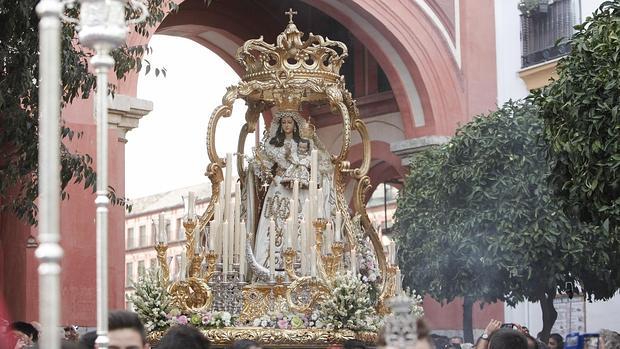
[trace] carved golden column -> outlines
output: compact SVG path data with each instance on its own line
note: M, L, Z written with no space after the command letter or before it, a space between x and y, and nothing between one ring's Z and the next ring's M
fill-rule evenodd
M159 265L161 272L162 286L166 287L169 281L169 268L166 257L167 257L167 251L168 247L166 243L159 242L154 247L156 251Z

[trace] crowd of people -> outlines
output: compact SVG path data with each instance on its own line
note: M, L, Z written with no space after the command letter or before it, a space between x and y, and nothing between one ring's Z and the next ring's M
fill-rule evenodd
M491 320L476 343L465 343L462 337L455 336L451 338L431 333L423 320L419 319L417 323L418 340L414 349L574 349L579 348L565 344L565 337L557 333L552 333L546 343L530 335L528 328L515 324L504 324L496 320ZM108 331L109 349L150 349L145 329L137 314L127 311L114 311L109 314ZM185 325L171 327L157 344L156 349L209 349L211 345L207 337L195 327ZM0 342L0 349L6 345L6 349L17 349L36 348L41 326L35 322L30 323L20 321L9 324L2 322L2 332L9 341L4 343ZM79 336L76 326L66 326L64 330L63 349L96 349L97 334L94 330ZM583 344L579 349L620 349L620 333L603 329L596 337L596 341ZM263 349L260 344L250 340L236 340L228 349ZM351 340L341 345L333 345L329 349L368 349L364 343ZM383 337L379 336L377 348L390 349Z

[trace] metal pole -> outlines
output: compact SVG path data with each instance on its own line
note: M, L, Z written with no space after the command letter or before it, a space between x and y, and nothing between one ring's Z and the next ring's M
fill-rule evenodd
M60 335L59 331L60 315L60 262L63 252L59 244L60 236L59 230L60 184L60 133L59 129L60 103L60 56L61 52L60 39L61 28L60 15L63 7L59 1L53 0L42 0L35 8L41 19L39 23L40 74L39 79L39 149L38 170L39 192L39 236L40 244L35 253L40 262L38 269L39 277L39 320L42 326L41 347L48 349L60 349Z
M96 207L97 275L97 336L96 343L98 348L105 348L109 347L108 328L108 275L107 271L108 265L108 208L109 202L108 193L108 119L107 98L108 72L115 64L107 49L98 49L96 55L92 57L91 62L97 76L97 86L95 106L97 129L97 174L96 197L95 201Z

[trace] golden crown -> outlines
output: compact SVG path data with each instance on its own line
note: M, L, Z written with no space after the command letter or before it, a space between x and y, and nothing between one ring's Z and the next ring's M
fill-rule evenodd
M300 136L305 139L312 139L315 133L316 128L315 127L311 122L310 117L309 119L300 129Z
M319 35L309 34L306 41L301 40L304 34L298 30L292 19L293 15L298 13L291 10L285 12L289 17L289 22L284 31L277 36L276 45L266 43L263 38L247 40L237 51L236 58L244 67L246 71L241 83L248 87L247 98L272 102L281 109L292 110L297 110L301 102L325 99L324 86L341 83L340 69L347 55L347 48L344 43L330 40Z

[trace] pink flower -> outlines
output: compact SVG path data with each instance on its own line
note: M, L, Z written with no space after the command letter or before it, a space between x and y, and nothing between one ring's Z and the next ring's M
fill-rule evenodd
M287 329L289 324L288 320L282 319L280 320L278 320L277 324L280 329Z
M211 320L212 319L212 315L211 313L207 313L203 315L202 319L202 323L203 325L207 325Z
M188 319L187 316L183 315L179 315L176 320L179 324L184 325L185 325L188 323Z

